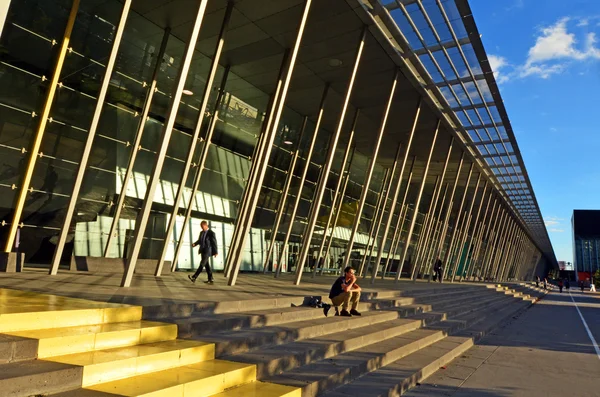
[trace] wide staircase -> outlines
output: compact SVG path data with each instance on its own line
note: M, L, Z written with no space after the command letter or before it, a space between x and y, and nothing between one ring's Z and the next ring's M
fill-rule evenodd
M525 284L496 285L432 284L424 288L364 292L358 309L363 316L346 317L324 316L322 309L306 306L309 297L301 296L254 297L215 303L202 302L144 307L95 302L78 299L11 290L0 290L0 396L43 396L76 397L129 396L303 397L324 395L333 397L399 395L463 353L480 338L505 321L528 307L547 292Z

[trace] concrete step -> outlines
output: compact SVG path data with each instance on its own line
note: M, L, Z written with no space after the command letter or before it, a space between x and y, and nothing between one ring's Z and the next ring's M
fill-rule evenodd
M382 311L366 312L360 317L328 317L324 317L321 310L321 318L288 323L284 325L247 330L226 332L214 335L206 335L201 338L203 341L215 343L215 351L216 357L246 352L261 347L286 343L304 339L313 338L335 332L341 332L373 324L379 324L397 319L403 312L395 311Z
M81 381L84 368L76 366L39 360L30 360L0 365L0 395L13 397L44 396L51 393L56 393L77 388L81 386Z
M469 349L482 335L501 324L508 316L512 316L530 305L529 302L516 300L509 305L496 304L495 309L485 311L484 317L479 314L455 318L455 324L444 324L440 327L436 327L456 334L431 344L426 347L367 374L352 382L324 393L326 397L362 396L366 397L377 396L399 396L407 390L434 373L442 366L446 365ZM466 325L460 330L460 321ZM468 324L474 320L475 324Z
M165 304L158 306L145 306L143 312L144 319L164 319L188 317L194 314L215 314L242 313L250 311L274 309L277 308L288 308L294 306L301 306L305 305L309 297L305 296L278 296L266 297L259 295L257 297L215 302L177 303Z
M392 298L379 298L366 301L369 302L377 302L381 308L387 307L391 307L399 305L405 305L414 303L421 304L433 304L434 302L443 301L459 298L476 297L489 295L492 293L487 290L466 291L463 289L456 291L438 293L431 291L431 294L422 294L418 297ZM408 302L411 298L414 302Z
M177 338L177 326L173 324L161 323L141 320L137 321L58 328L8 332L10 335L38 340L38 358L42 358L119 347L170 340Z
M255 366L219 360L210 360L165 370L133 376L128 378L90 386L84 389L80 389L54 395L53 397L100 397L133 396L139 397L208 396L218 395L226 391L232 391L241 386L255 382ZM289 394L292 389L281 389L281 394L272 394L278 396Z
M382 299L400 297L417 297L425 295L434 294L450 293L451 292L463 291L467 288L477 289L479 286L465 285L456 286L450 285L441 285L432 283L426 286L420 284L418 288L410 287L400 284L398 288L405 288L403 289L367 292L363 291L361 298L366 300L375 299Z
M37 358L38 346L38 341L34 339L25 338L4 334L0 334L0 364L30 360Z
M218 394L211 396L214 397L301 397L301 390L298 388L275 384L255 381L235 388L230 389Z
M82 387L86 387L138 375L192 364L214 359L214 345L196 341L172 340L168 341L111 349L99 350L53 357L49 361L83 367Z

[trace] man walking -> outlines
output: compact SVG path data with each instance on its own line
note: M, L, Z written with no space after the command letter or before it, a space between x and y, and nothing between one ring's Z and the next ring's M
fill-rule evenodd
M346 267L342 276L337 279L332 286L329 297L332 302L332 304L335 308L336 316L339 315L347 317L355 316L359 316L362 314L356 310L357 308L361 292L361 289L356 282L355 270L351 267ZM325 307L324 312L326 317L330 307ZM342 305L342 309L341 314L338 310L339 305ZM350 311L348 310L350 303L353 305Z
M213 284L213 277L209 261L211 256L217 257L218 253L216 237L214 232L210 230L207 222L202 220L201 224L202 232L201 232L198 240L191 246L194 247L199 246L199 253L201 256L201 261L200 265L193 276L187 276L194 283L201 272L203 267L205 267L209 279L204 283Z
M443 273L443 267L441 259L438 257L434 265L434 281L439 280L440 283L442 283Z

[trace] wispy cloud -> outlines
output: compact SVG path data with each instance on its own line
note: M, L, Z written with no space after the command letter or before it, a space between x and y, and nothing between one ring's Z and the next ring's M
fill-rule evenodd
M553 127L551 127L550 130L552 132L557 132L558 131L557 128Z
M524 63L512 67L505 58L497 55L489 55L490 64L495 72L498 83L503 83L516 78L524 78L533 76L545 79L564 72L576 61L600 60L600 49L597 45L598 40L595 32L588 32L578 35L569 29L569 24L585 28L593 17L576 20L565 17L558 20L555 24L541 28L535 40L535 44L529 49Z
M560 224L565 219L554 216L552 216L544 218L545 226L555 226Z
M557 233L563 233L564 231L563 229L553 228L547 230L550 232Z

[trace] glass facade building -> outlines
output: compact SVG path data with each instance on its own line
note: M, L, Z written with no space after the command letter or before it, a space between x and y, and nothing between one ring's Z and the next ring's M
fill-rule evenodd
M574 210L572 218L574 265L577 280L587 281L587 279L591 280L593 274L600 269L600 210Z
M0 38L0 241L5 255L17 249L24 252L27 266L47 267L51 273L74 265L79 258L105 266L112 261L124 265L123 286L129 286L134 271L161 272L197 268L200 259L191 247L200 230L200 220L209 220L222 253L212 263L235 283L238 271L296 272L298 283L303 272L333 272L350 263L369 277L426 277L436 256L444 260L447 278L525 279L557 265L527 173L467 1L313 0L198 0L184 3L164 0L11 0L2 5L5 17Z

